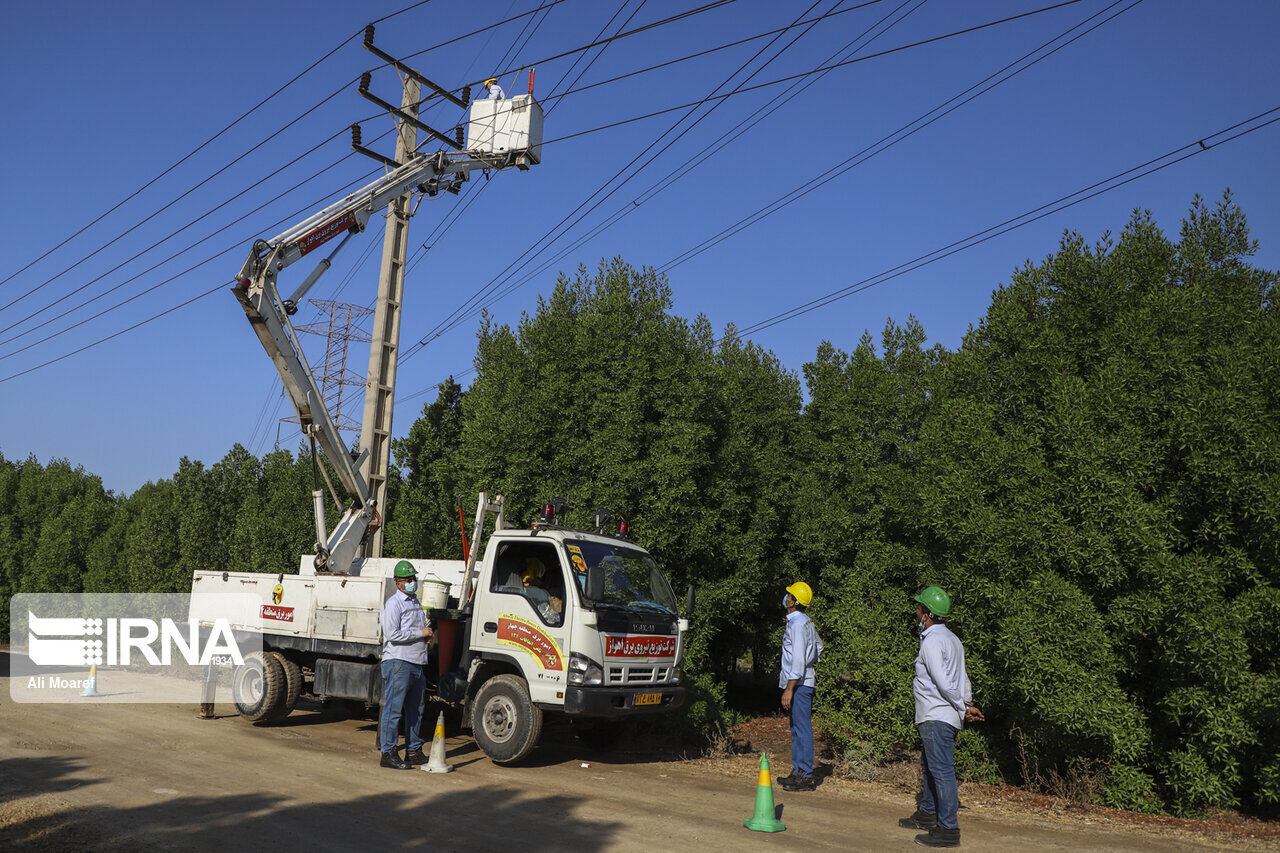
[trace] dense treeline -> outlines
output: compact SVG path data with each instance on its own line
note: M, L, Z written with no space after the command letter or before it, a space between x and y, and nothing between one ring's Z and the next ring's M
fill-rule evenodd
M951 591L977 697L990 722L961 735L958 758L969 776L1068 781L1103 802L1123 807L1191 813L1214 807L1280 808L1280 509L1280 322L1273 304L1276 276L1247 263L1254 251L1242 213L1226 199L1213 210L1196 201L1175 242L1138 214L1118 238L1091 245L1070 234L1046 261L1019 269L956 351L929 346L918 322L888 323L878 344L867 334L847 351L824 342L799 377L750 341L673 315L666 280L618 261L564 279L514 328L485 321L479 331L476 380L469 390L447 381L396 448L387 531L388 553L449 558L458 556L457 507L472 511L477 490L504 493L512 521L528 522L543 499L562 495L584 521L597 506L627 517L637 538L668 566L678 589L691 582L699 590L688 662L699 695L690 715L701 726L718 721L729 675L746 658L766 674L777 653L782 585L802 577L817 591L811 611L828 645L818 690L820 720L846 756L869 761L913 742L909 672L916 645L906 607L910 592L933 582ZM183 591L197 566L290 572L310 543L310 458L280 450L258 460L238 446L211 468L183 459L173 479L149 484L125 499L104 491L100 480L62 462L0 460L0 592L100 590Z

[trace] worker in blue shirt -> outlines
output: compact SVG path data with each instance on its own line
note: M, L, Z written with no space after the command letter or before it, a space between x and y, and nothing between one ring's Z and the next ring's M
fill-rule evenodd
M786 610L786 626L783 638L779 687L783 689L781 700L783 708L790 711L792 747L792 774L777 781L787 791L809 791L817 788L814 776L814 741L812 723L812 708L815 690L815 667L823 649L823 644L812 622L805 612L812 599L812 590L806 582L799 581L786 588L782 604Z
M971 685L966 671L963 645L944 623L951 613L951 599L940 587L930 586L915 597L917 624L920 634L920 651L915 661L913 687L915 702L915 720L923 745L921 761L923 774L922 790L916 812L898 822L906 828L927 830L927 834L916 835L916 843L932 847L955 847L961 844L957 816L959 802L957 782L954 769L954 747L956 737L965 722L981 722L984 718L980 709L972 703Z
M415 764L426 764L429 760L422 752L423 741L419 732L420 721L424 710L426 679L424 667L428 659L428 645L432 632L416 594L418 586L415 569L409 561L401 560L393 569L396 591L384 603L381 619L384 642L381 660L383 695L379 732L381 766L396 769L408 769ZM402 717L406 724L406 756L401 760L398 750L399 730Z

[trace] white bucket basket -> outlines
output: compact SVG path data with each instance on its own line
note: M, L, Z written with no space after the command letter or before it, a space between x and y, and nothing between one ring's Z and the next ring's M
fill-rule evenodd
M420 598L423 609L447 609L449 591L452 584L436 579L426 578L421 583Z

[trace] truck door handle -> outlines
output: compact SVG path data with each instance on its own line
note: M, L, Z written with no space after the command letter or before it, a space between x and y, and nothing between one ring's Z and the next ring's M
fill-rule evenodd
M485 633L496 633L498 627L496 623L492 622L486 622L483 627Z

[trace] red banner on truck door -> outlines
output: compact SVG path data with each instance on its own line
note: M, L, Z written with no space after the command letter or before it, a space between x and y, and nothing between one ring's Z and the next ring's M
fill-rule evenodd
M563 658L557 641L532 623L519 617L503 614L498 622L497 641L521 648L533 655L539 662L541 668L552 670L564 670Z
M676 650L676 638L668 636L634 635L627 636L606 635L605 657L669 657L674 655Z

